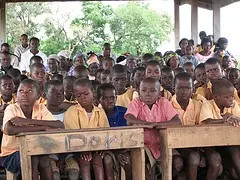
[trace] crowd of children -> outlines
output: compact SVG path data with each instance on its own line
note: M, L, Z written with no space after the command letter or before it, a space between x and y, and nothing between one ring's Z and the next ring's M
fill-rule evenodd
M226 50L228 42L226 38L219 38L217 43L213 43L211 36L207 36L205 32L200 32L201 44L194 47L194 42L185 38L179 42L180 49L175 52L167 51L163 56L159 51L154 54L147 53L138 58L127 53L117 58L111 51L110 43L103 44L103 51L100 56L92 52L85 55L79 51L71 60L72 54L66 50L61 51L48 57L38 49L40 44L39 39L34 37L29 40L26 34L21 35L21 45L15 49L14 54L10 54L10 46L5 42L1 47L0 57L1 63L0 90L0 116L3 135L1 143L0 166L21 177L21 173L19 149L19 144L15 135L22 132L44 131L54 129L77 129L147 125L148 128L144 130L144 140L146 159L146 180L160 179L161 175L160 158L161 154L159 133L155 127L162 126L167 126L211 124L229 124L235 126L240 126L240 73L237 60ZM80 178L84 180L96 179L100 180L120 178L120 172L121 168L125 170L125 179L132 180L131 156L128 149L112 151L98 151L63 154L51 154L47 156L36 156L32 157L33 179L37 180L40 173L40 178L46 180L51 179L60 180L63 173L71 180L76 180ZM214 180L227 174L230 179L236 180L240 178L240 146L223 147L173 149L173 178L177 180L194 180L199 179Z

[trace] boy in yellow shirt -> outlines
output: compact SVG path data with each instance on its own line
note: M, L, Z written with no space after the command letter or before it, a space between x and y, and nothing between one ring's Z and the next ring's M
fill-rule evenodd
M200 123L215 124L225 124L225 123L234 125L235 126L240 126L240 108L238 104L234 101L234 87L231 82L226 79L217 79L219 80L212 81L212 89L213 99L209 101L204 102L201 110L200 119L199 117ZM230 160L233 167L229 167L235 171L232 175L235 179L239 179L240 177L240 147L238 146L230 146L232 147L228 147L218 148L221 152L223 148L229 157L228 162Z
M74 85L74 91L78 104L72 106L65 112L64 119L64 124L66 129L77 129L94 128L109 127L108 119L103 109L93 105L93 88L90 80L86 79L77 79ZM83 180L87 179L91 179L91 173L90 171L92 163L93 167L95 178L100 180L104 180L104 173L103 164L102 160L103 154L102 152L84 152L79 154L77 160L79 163L81 176ZM71 163L75 163L73 158Z
M118 64L117 64L113 66L111 70L111 79L112 83L115 87L116 88L117 100L116 105L118 106L122 106L126 108L127 108L131 101L132 101L133 97L133 95L134 89L130 88L126 88L127 82L127 76L128 76L126 67L122 65Z

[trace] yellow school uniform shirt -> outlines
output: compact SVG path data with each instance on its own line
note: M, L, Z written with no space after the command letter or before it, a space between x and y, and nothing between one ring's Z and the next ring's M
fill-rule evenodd
M203 102L206 101L206 98L199 94L195 93L192 95L192 99Z
M187 107L186 111L182 109L180 105L177 101L176 99L176 95L174 95L171 102L174 108L178 111L179 117L182 123L182 125L192 125L199 124L199 120L200 112L202 107L202 103L201 101L193 100L195 99L190 99L189 103Z
M196 92L196 94L199 94L206 98L207 100L211 100L212 98L212 84L210 81L207 83L208 84L202 87L199 87ZM237 90L234 88L234 99L238 105L239 103L240 105L240 98L239 98Z
M8 104L12 104L16 103L16 95L14 94L13 93L11 101L7 102L4 101L2 97L0 97L0 105Z
M234 101L234 103L232 107L228 108L224 108L223 113L220 112L220 110L214 100L211 100L203 102L202 108L200 114L199 121L200 123L209 118L214 119L221 119L223 118L222 115L229 113L235 116L236 116L240 117L240 108L238 104Z
M65 112L64 119L64 124L66 129L77 129L90 128L94 128L109 127L109 125L107 117L104 110L101 108L97 107L93 105L93 108L90 119L89 120L88 114L84 108L83 108L78 104L77 104L67 108L69 109Z
M3 134L3 135L1 147L1 152L0 157L6 156L11 154L17 151L19 151L19 143L16 137L17 136L9 136L4 133ZM21 108L19 103L15 103L15 104L9 104L5 110L3 120L3 126L2 130L4 130L5 126L9 120L10 120L15 117L19 117L26 118ZM55 120L55 119L51 112L42 104L40 104L36 102L33 107L32 118L32 119L41 120Z
M128 88L125 93L121 94L122 95L117 95L116 107L117 106L121 106L127 108L130 103L133 99L133 95L134 89L132 88Z

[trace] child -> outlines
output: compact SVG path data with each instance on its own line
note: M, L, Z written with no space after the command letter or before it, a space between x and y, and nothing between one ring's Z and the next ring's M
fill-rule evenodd
M77 79L74 85L74 90L75 94L78 104L71 106L65 113L64 120L64 124L66 129L77 129L94 128L109 127L109 123L104 110L93 105L93 88L90 80L86 79ZM82 180L91 179L91 171L90 173L91 163L93 166L94 174L96 178L100 180L104 180L104 172L102 158L101 156L103 156L102 152L84 152L79 154L78 160L81 171L80 170Z
M184 68L186 72L192 76L193 79L194 77L194 71L195 67L193 63L191 62L187 62L183 65L183 69Z
M117 100L116 105L126 107L126 109L132 100L133 98L133 91L135 91L131 88L126 88L127 82L127 70L125 66L118 64L117 64L113 66L111 72L111 78L112 83L115 87L116 88Z
M186 72L184 68L180 67L176 67L178 68L172 69L174 70L174 74L175 76L179 73Z
M110 70L114 65L114 59L113 59L110 57L105 57L103 60L102 65L104 70L109 69Z
M205 64L203 63L201 63L197 66L196 67L194 71L195 80L196 80L195 87L197 90L197 88L207 84L208 82L207 75L206 77Z
M96 106L100 105L99 104L99 101L97 95L97 90L101 83L99 83L99 82L95 80L91 80L91 82L93 89L93 98L94 96L93 100L93 104Z
M235 68L231 68L227 76L228 80L234 85L235 89L240 82L240 73L239 69Z
M180 59L179 65L182 66L186 63L189 62L191 62L194 66L195 68L198 64L198 60L197 57L193 55L194 52L193 47L192 45L188 45L186 48L186 55L182 56Z
M146 77L151 77L157 80L160 80L161 76L161 72L160 65L157 61L149 61L146 68ZM166 98L170 101L172 97L172 96L170 92L167 90L162 88L164 87L160 86L160 90L163 98L164 97Z
M219 79L212 81L212 95L213 99L204 103L203 104L201 111L200 118L200 123L215 124L231 124L235 126L239 126L240 124L240 110L239 106L234 100L234 91L235 91L234 87L231 82L230 82L226 79L221 78L223 79ZM227 151L227 155L229 155L228 160L229 161L230 160L233 167L229 167L234 169L235 171L235 176L237 176L232 179L239 179L240 177L240 147L238 146L229 146L231 147L218 148L218 149ZM217 178L213 178L211 179L215 179Z
M11 69L7 72L7 76L8 74L12 79L14 83L14 89L13 93L16 93L18 88L21 81L21 74L20 70L13 68Z
M127 69L131 74L133 71L137 66L137 59L136 58L132 56L128 56L126 59L126 63Z
M88 78L88 75L89 73L86 67L84 66L78 65L80 66L76 66L73 71L73 75L76 79L83 78Z
M53 74L50 78L50 80L57 80L63 83L63 75L59 74Z
M133 100L129 105L125 117L129 125L150 125L154 126L169 125L177 125L181 124L177 111L173 108L170 102L166 99L160 96L160 85L159 81L150 77L143 80L140 85L140 97ZM152 159L150 162L151 166L151 170L147 169L148 174L146 176L147 178L155 176L155 169L157 164L155 163L159 162L160 155L160 151L159 149L160 145L159 138L159 134L158 130L154 129L146 129L144 132L144 142L148 157L150 157L149 160ZM173 173L177 174L182 168ZM173 159L175 158L173 155ZM174 167L174 171L176 170ZM150 173L148 172L153 171ZM172 161L175 162L175 160Z
M106 83L110 83L111 79L110 80L111 72L109 69L105 69L107 70L103 70L100 77L101 78L101 82L100 80L101 84Z
M224 71L226 76L227 76L227 69L231 68L235 68L235 65L230 56L224 56L222 60L222 67Z
M96 79L95 76L96 72L99 68L99 63L97 62L93 62L91 63L90 63L88 67L89 73L89 79L91 80L95 80Z
M146 71L145 67L140 67L142 66L135 68L132 73L131 75L130 82L133 88L135 89L133 93L133 99L137 98L139 95L139 89L140 83L145 77L145 71Z
M108 118L108 121L110 125L110 127L114 127L127 126L126 119L125 121L124 114L126 113L127 109L123 107L119 106L115 106L117 95L116 97L116 92L115 87L111 84L101 84L98 88L97 93L98 99ZM117 151L113 151L116 156L118 162L118 166L121 165L124 169L126 174L126 178L127 180L131 180L132 178L131 172L130 155L128 151L123 150L119 150ZM108 180L109 179L114 179L113 167L114 165L113 160L110 153L110 155L105 155L104 159L105 169L105 174Z
M184 38L180 40L179 45L179 46L181 49L176 50L176 53L180 56L184 56L186 53L186 48L188 45L188 39Z
M154 58L153 54L149 53L147 53L143 55L141 59L141 66L146 67L146 66L149 60L150 61L154 59Z
M6 109L4 114L3 123L3 130L4 134L3 136L1 149L0 160L2 166L9 171L18 175L22 174L21 173L20 163L19 144L15 135L24 132L44 131L49 129L64 128L63 123L59 121L56 121L52 114L48 111L46 107L42 104L37 103L38 97L37 91L38 87L37 83L33 80L27 79L20 83L17 94L17 103L9 105ZM48 156L34 156L32 159L32 179L38 179L38 171L39 169L41 179L52 179L52 173L50 165Z
M101 74L103 71L103 69L98 69L95 74L95 80L101 83Z
M46 71L51 74L53 75L54 74L58 74L59 72L59 61L60 61L58 56L53 54L51 55L49 55L48 60L48 69Z
M175 74L174 76L174 72L171 68L167 67L165 67L161 69L161 77L160 81L163 88L170 92L173 95L174 94L173 87L174 78Z
M75 97L73 88L74 86L74 82L75 84L76 78L73 76L68 76L64 78L63 82L64 92L65 102L75 102Z

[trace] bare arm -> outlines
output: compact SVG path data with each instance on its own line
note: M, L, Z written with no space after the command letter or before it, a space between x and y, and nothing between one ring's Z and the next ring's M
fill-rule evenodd
M135 124L140 125L148 125L152 124L152 123L144 121L145 120L141 120L137 118L133 115L131 114L127 114L126 116L127 124L130 125L137 125Z
M213 119L209 118L203 121L204 122L207 124L223 124L227 122L223 119Z
M181 125L182 124L180 119L178 115L175 115L170 121L162 122L154 123L154 126L166 126Z

